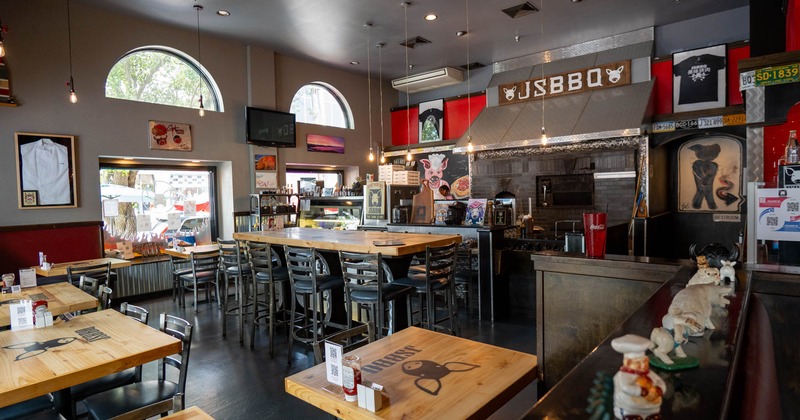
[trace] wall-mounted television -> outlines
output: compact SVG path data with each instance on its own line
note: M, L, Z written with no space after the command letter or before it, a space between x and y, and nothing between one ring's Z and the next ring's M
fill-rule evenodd
M270 147L287 147L292 148L296 146L295 114L272 110L250 107L246 107L246 142L254 145Z

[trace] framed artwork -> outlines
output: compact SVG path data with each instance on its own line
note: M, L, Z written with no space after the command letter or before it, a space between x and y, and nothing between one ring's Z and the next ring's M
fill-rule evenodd
M278 181L277 172L269 172L259 171L255 173L255 180L257 189L278 189Z
M344 154L345 152L345 139L342 137L322 135L312 134L307 134L306 138L307 148L308 151L317 152L322 152Z
M384 196L385 188L385 181L379 181L377 182L368 182L366 186L366 206L365 219L386 219L385 200Z
M465 225L483 225L484 222L487 199L470 199L467 204L466 214L465 219Z
M273 154L255 154L255 171L273 171L277 170L277 156Z
M740 142L729 137L715 136L710 136L689 141L681 145L678 151L678 193L679 199L678 208L679 212L739 212L743 202L742 191L742 147Z
M157 121L150 120L148 124L149 128L148 134L149 142L149 148L152 150L167 150L192 151L192 139L191 126L188 124Z
M444 199L447 197L442 197L438 190L441 185L448 185L450 188L450 193L454 199L467 199L470 195L470 187L468 155L464 154L455 154L450 150L446 150L428 154L419 154L415 156L417 167L420 173L420 179L424 179L428 181L428 187L434 191L434 199Z
M722 107L726 106L726 49L725 44L711 47L677 53L673 54L673 112L681 112Z
M76 169L75 152L75 136L16 132L15 137L15 145L17 172L18 208L23 209L62 208L77 207Z
M456 202L453 200L440 200L434 202L434 225L446 225L445 221L446 219L449 207L451 205Z
M425 142L442 141L444 122L444 103L443 99L431 101L425 102L419 104L419 143Z

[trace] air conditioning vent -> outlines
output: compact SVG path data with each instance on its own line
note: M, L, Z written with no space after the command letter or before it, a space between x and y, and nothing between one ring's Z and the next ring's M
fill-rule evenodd
M413 93L455 84L462 82L464 80L463 71L450 67L443 68L406 77L392 80L392 87L403 92Z
M417 37L413 37L401 42L400 45L403 46L410 48L416 48L418 46L431 43L431 41L419 36L415 36Z
M539 11L540 10L529 2L521 4L507 8L501 11L512 18L517 18L531 14Z

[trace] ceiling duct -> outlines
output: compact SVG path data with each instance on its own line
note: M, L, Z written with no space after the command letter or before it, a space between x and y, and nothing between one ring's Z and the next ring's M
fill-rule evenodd
M459 83L465 79L462 71L451 67L445 67L439 69L392 80L392 87L403 92L413 93L441 87Z

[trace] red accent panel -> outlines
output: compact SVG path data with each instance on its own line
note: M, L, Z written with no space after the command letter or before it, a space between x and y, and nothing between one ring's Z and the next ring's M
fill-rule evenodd
M787 117L787 122L781 125L764 126L764 149L763 153L764 159L764 181L768 184L777 185L777 177L778 161L784 154L784 150L790 129L800 131L800 104L795 104L789 111Z
M667 114L672 113L673 105L673 87L672 64L672 59L652 63L651 68L652 77L655 78L654 94L655 110L655 114Z
M419 134L418 131L418 107L414 107L409 110L404 109L391 112L391 138L393 146L401 146L409 144L414 144L418 143ZM411 131L409 137L409 126Z
M727 89L728 105L730 106L743 104L742 94L739 90L739 77L738 64L739 60L745 59L750 57L750 48L749 45L736 48L728 49L727 54Z
M44 252L47 256L48 262L55 263L99 258L103 256L102 233L101 224L95 225L62 227L58 225L38 226L32 226L28 229L22 229L18 230L11 227L7 230L0 231L0 273L18 273L19 269L38 265L38 252Z
M786 51L793 51L800 50L800 0L789 0L786 17Z
M462 98L444 102L445 119L443 140L451 140L460 138L466 131L469 126L474 120L481 110L486 107L486 94L472 96L469 98Z

